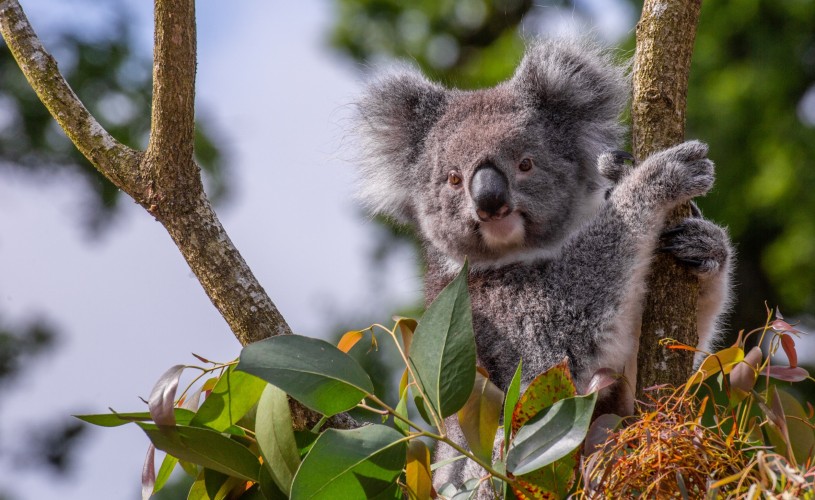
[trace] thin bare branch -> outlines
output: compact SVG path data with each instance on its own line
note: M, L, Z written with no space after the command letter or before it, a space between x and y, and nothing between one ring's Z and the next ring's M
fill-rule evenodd
M137 166L141 158L140 153L116 141L87 110L60 73L55 59L44 49L17 0L1 0L0 5L0 31L6 43L29 83L48 110L78 149L94 166L120 188L127 192L132 192L137 184Z
M686 100L691 59L701 4L701 0L646 0L636 33L636 51L633 76L634 92L632 107L632 138L634 153L637 158L643 159L653 153L684 141ZM698 282L694 276L680 267L668 255L662 254L656 257L652 265L643 317L637 365L637 383L638 399L643 399L642 388L665 382L679 387L690 376L692 369L692 354L681 350L671 351L658 344L660 339L670 337L693 347L698 343L697 316ZM676 224L690 215L690 205L684 205L675 210L667 222L668 226Z
M158 152L162 155L170 155L168 163L172 165L185 165L192 161L194 138L194 107L196 60L196 39L195 0L155 0L155 16L152 119L150 139L147 152L148 156Z

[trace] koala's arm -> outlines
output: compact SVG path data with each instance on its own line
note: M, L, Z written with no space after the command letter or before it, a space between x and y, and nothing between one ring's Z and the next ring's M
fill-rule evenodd
M671 253L677 261L698 277L700 286L699 291L697 319L697 326L699 338L698 348L702 351L709 352L717 348L716 343L720 317L730 306L731 275L734 252L730 239L725 229L702 217L697 208L693 205L693 216L685 219L679 225L662 232L659 250ZM704 354L700 353L696 358L697 363L701 360Z
M726 230L703 217L697 206L691 202L692 215L676 226L663 231L660 237L659 250L670 253L682 265L697 276L700 286L698 303L697 324L699 340L697 347L702 351L709 352L717 348L716 343L720 317L730 306L731 277L735 252ZM616 185L611 187L612 191L620 181L632 172L633 165L626 162L634 158L623 152L614 151L605 153L599 158L598 165L600 172ZM702 356L698 355L696 360L698 364Z
M548 295L556 297L565 315L583 315L594 328L589 332L573 332L573 337L590 335L585 341L594 355L582 371L583 380L577 380L578 384L585 384L596 369L603 367L621 370L630 359L636 348L646 276L667 215L673 207L692 198L706 193L713 184L713 164L707 157L707 147L702 143L691 141L653 155L640 166L621 179L598 214L571 238L564 246L560 257L551 263Z

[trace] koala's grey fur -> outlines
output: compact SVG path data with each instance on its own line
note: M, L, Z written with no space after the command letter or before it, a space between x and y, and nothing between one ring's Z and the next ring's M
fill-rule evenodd
M370 210L416 226L424 247L427 264L425 295L429 304L468 258L471 265L469 280L478 357L497 386L505 390L520 358L524 358L523 384L567 356L577 388L583 391L595 370L606 367L622 372L635 362L645 278L653 253L663 247L696 269L719 292L700 302L713 318L700 324L712 326L726 296L730 246L722 229L702 219L690 219L661 239L665 217L671 208L711 189L714 169L703 143L689 142L649 157L630 172L601 154L619 147L623 132L619 119L629 93L625 72L608 54L586 42L560 40L532 44L512 79L492 88L473 91L446 89L409 70L373 83L359 104L358 133L365 142L360 197ZM481 217L471 195L474 174L486 165L502 174L508 184L507 212L494 220ZM461 461L437 471L435 483L458 481L478 472ZM447 420L448 432L463 444L454 416ZM533 169L524 172L518 167L524 158L532 159ZM624 411L631 411L631 396L617 401ZM461 181L453 184L452 170Z

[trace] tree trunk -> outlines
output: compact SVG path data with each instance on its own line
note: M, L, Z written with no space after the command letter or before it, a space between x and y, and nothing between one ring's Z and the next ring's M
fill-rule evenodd
M656 152L684 141L686 101L690 63L701 4L701 0L645 0L641 18L636 29L636 51L633 76L632 137L634 156L640 161ZM648 293L644 308L637 364L637 398L642 399L643 389L656 384L670 384L678 386L686 381L692 370L692 353L682 350L670 350L659 344L660 340L670 338L691 346L698 344L697 315L698 281L693 275L678 266L670 255L658 254L654 260L648 282ZM674 225L690 215L690 205L686 204L677 208L668 218L667 227Z

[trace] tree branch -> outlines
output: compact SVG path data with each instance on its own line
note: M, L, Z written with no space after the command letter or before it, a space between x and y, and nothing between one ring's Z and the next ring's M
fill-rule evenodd
M635 158L641 159L684 140L686 100L689 70L701 4L701 0L646 0L636 31L636 54L634 63L632 117L633 126L632 139ZM657 255L652 265L643 317L637 364L637 395L641 400L643 388L659 383L667 383L678 386L686 381L692 371L692 354L685 351L673 351L657 344L661 338L670 337L692 346L698 344L697 316L698 282L694 276L678 266L669 255ZM690 215L690 206L687 204L676 209L668 218L668 226L674 225Z
M137 183L136 174L141 154L115 140L88 111L59 72L56 61L43 47L17 0L2 0L0 4L0 31L17 63L36 94L82 154L101 172L107 176L116 186L125 191L131 190Z
M289 327L232 243L212 209L203 189L199 167L193 162L194 128L195 24L193 0L156 0L156 35L152 132L148 154L131 149L112 138L85 108L59 72L55 60L44 48L34 32L17 0L0 0L0 31L27 79L49 111L76 146L100 172L155 216L165 227L201 283L205 291L243 345L275 335L291 333Z
M181 165L192 161L194 140L194 106L196 63L196 39L195 6L194 0L154 0L155 16L152 115L150 139L147 151L148 157L158 151L163 155L171 155L170 165Z

